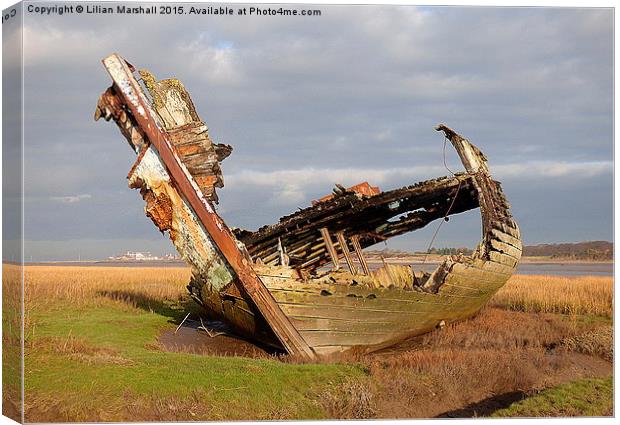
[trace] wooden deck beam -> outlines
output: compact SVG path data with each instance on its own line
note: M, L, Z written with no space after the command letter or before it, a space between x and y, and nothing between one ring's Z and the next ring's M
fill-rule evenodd
M339 270L340 268L339 260L337 252L334 246L328 228L321 228L320 230L323 240L333 264L333 270Z
M358 273L357 269L354 264L348 246L346 239L342 231L335 234L336 235L340 248L341 249L348 267L352 275L356 275Z
M355 252L359 261L364 274L368 276L369 274L370 276L370 271L362 250L359 240L359 236L358 235L354 235L351 237L351 241Z

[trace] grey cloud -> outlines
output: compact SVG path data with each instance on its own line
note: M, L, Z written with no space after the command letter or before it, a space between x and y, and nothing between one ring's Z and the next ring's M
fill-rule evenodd
M119 240L154 240L164 253L171 248L142 214L143 204L138 194L126 188L125 175L135 158L113 125L91 121L96 97L110 84L99 60L116 50L137 66L151 69L158 78L176 76L186 84L214 139L234 146L233 155L223 163L226 187L220 191L220 213L233 225L256 228L330 191L333 184L367 180L386 189L449 173L443 168L442 137L432 129L440 121L454 127L486 151L497 177L502 180L525 235L537 235L535 242L588 238L611 239L612 157L613 13L611 9L477 8L378 6L319 6L324 12L320 18L165 17L117 16L113 19L99 16L25 17L26 107L26 195L34 205L26 212L26 232L30 240L55 241L107 239L117 242L101 245L101 257L125 246ZM480 227L474 216L453 221L444 243L476 240ZM579 185L588 185L588 196L600 215L581 230L586 208L567 208ZM91 193L88 202L63 203L49 199ZM426 231L393 243L421 247ZM453 152L448 152L449 166L460 169Z
M49 198L50 200L69 204L77 203L92 198L92 195L88 194L76 194L78 195L58 196L53 196Z

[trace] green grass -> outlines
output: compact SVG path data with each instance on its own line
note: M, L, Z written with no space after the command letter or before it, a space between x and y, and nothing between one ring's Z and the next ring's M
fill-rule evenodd
M613 414L613 388L612 377L602 379L584 379L561 385L543 391L536 395L515 403L507 408L496 411L492 416L497 417L555 417L578 416L609 416Z
M163 418L170 420L170 409L191 410L191 400L196 404L197 418L185 413L185 419L320 418L324 415L314 396L331 383L338 383L347 378L364 374L360 367L334 364L290 364L268 359L251 359L235 357L214 357L183 353L163 352L153 348L162 329L175 327L182 310L171 308L165 311L150 312L110 302L108 306L74 308L57 305L33 313L35 327L26 358L26 397L34 407L32 419L44 419L51 414L50 420L120 420L157 419L151 415L155 405L164 407ZM133 402L145 411L131 416L122 409ZM98 352L110 354L97 357ZM75 343L76 349L66 349Z
M156 339L164 329L174 329L187 312L203 313L188 296L185 287L190 271L186 269L50 267L29 267L26 278L25 387L26 422L165 421L259 419L310 419L348 417L406 418L432 417L467 406L489 395L552 385L567 378L603 377L612 371L599 354L598 334L589 331L610 326L611 316L601 319L595 316L566 316L549 313L516 313L492 308L472 320L430 335L422 349L413 349L381 356L358 359L361 364L296 364L268 358L254 359L210 356L160 351ZM3 315L4 406L14 406L14 417L19 417L19 331L22 327L17 315ZM610 406L611 390L591 393L580 387L573 390L576 400L560 394L557 402L541 401L535 407L547 415L589 414L581 395L591 404ZM3 277L4 313L19 312L19 287ZM514 405L509 415L532 416L541 414ZM571 359L575 351L579 353L577 368ZM553 298L556 293L539 293L541 297ZM558 347L547 352L552 343Z

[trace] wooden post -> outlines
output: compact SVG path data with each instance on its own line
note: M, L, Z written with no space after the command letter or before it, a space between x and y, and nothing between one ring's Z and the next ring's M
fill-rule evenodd
M357 270L354 264L343 232L337 232L336 235L339 244L350 272L354 275L357 274Z
M363 271L366 276L370 275L370 273L368 265L362 251L359 241L359 236L354 234L351 238L351 240L352 244L359 261Z
M335 248L331 239L331 236L327 228L321 228L320 231L324 242L331 259L334 266L334 270L339 270L340 266L337 252Z
M239 283L265 319L288 353L299 355L304 358L313 359L316 355L280 308L271 294L264 285L246 258L242 255L230 230L214 210L209 200L204 197L195 181L178 156L167 133L155 117L155 113L124 59L115 53L103 59L103 64L110 75L119 94L130 111L147 139L157 151L178 191L182 195L193 210L208 234L213 240L236 275Z

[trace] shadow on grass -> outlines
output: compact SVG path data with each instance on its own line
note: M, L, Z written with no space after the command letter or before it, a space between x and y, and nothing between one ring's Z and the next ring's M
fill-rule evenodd
M179 324L183 320L187 313L191 313L195 316L199 316L204 313L198 304L189 298L181 298L175 301L158 299L142 293L130 291L116 290L105 290L103 291L98 291L97 295L105 297L113 300L122 302L131 306L139 308L146 311L155 313L170 318L170 323Z
M523 391L513 391L506 393L497 395L466 406L462 408L442 413L436 417L439 418L463 418L484 417L488 417L496 411L507 407L514 403L524 399L529 395Z

